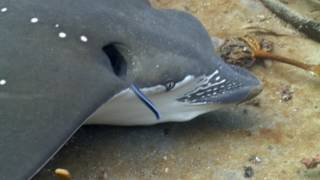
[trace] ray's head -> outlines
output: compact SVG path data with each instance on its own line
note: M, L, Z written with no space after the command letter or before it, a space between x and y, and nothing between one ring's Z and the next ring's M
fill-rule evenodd
M111 61L115 73L126 81L132 82L140 87L142 92L150 98L161 113L161 117L160 121L156 121L152 113L143 104L138 105L136 100L132 101L134 96L131 92L131 99L126 97L128 91L124 91L117 95L113 102L108 104L104 110L99 111L96 119L93 123L101 123L106 116L110 117L110 113L117 111L120 107L126 109L126 114L113 114L111 119L115 120L110 123L121 125L143 125L169 121L186 121L202 114L230 104L238 104L258 95L262 89L261 82L254 76L246 70L233 66L225 64L220 57L215 54L213 44L211 39L207 32L198 20L191 15L181 12L169 10L158 10L157 13L151 13L145 21L141 22L143 28L128 34L121 35L124 43L116 43L108 46L104 49ZM154 18L154 22L149 20Z
M167 94L180 91L174 97L177 102L196 105L205 104L237 104L256 96L261 91L262 87L260 81L249 72L238 67L225 64L214 52L214 47L210 37L205 29L196 18L186 13L172 10L158 10L157 14L153 12L153 16L164 16L156 21L146 21L144 25L143 33L140 31L126 38L126 44L116 44L117 51L121 54L122 61L125 61L126 69L125 78L130 80L137 84L143 89L152 89L152 87L163 87L152 91L151 95L159 93ZM147 94L151 92L146 91Z

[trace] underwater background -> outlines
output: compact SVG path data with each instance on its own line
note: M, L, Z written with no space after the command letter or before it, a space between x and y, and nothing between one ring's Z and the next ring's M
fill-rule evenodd
M165 124L148 127L131 127L87 126L82 128L56 156L34 179L57 179L53 174L54 168L67 168L75 179L225 179L320 179L320 168L307 169L301 161L315 157L320 151L320 78L314 77L308 73L295 67L275 62L267 61L256 65L250 69L264 84L264 90L258 97L241 105L220 110L200 117L190 122ZM259 0L151 0L155 7L177 9L188 12L200 19L212 37L223 39L243 36L248 33L248 26L260 27L285 35L281 36L266 34L259 36L273 42L274 53L310 64L320 64L320 43L308 38L270 12ZM286 5L304 15L320 23L320 3L316 0L285 0Z

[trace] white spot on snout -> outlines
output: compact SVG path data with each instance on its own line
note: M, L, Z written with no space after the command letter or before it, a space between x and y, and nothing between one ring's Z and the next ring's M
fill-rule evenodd
M3 13L8 11L8 8L4 7L5 8L1 8L1 12Z
M88 38L86 36L82 35L81 37L80 35L80 40L83 42L88 42Z
M55 28L59 28L61 26L59 24L55 24L54 26Z
M34 24L39 22L39 19L36 17L34 17L30 19L30 23Z
M0 86L2 86L6 84L8 82L4 79L1 79L0 82Z
M63 39L67 37L67 34L65 32L61 32L58 34L59 38Z

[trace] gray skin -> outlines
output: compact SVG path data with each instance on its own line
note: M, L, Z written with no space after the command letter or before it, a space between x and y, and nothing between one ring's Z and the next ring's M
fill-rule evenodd
M202 101L209 101L213 103L220 103L241 102L257 94L261 87L260 82L246 71L226 65L214 54L211 40L202 25L193 17L185 13L171 10L154 10L146 0L48 0L11 0L0 2L0 8L7 7L8 11L0 13L0 79L6 79L6 84L0 86L0 179L27 179L32 177L57 151L97 108L117 93L134 83L141 87L148 87L169 82L179 82L188 75L198 76L207 75L219 69L222 77L238 83L239 87L229 92ZM114 71L110 59L101 48L111 43L115 43L118 50L123 57L118 70ZM57 36L62 31L68 35L63 40ZM37 17L40 21L34 24L30 23L32 17ZM82 34L88 38L88 42L79 41ZM55 28L55 24L59 24L59 28ZM159 68L153 70L158 64Z

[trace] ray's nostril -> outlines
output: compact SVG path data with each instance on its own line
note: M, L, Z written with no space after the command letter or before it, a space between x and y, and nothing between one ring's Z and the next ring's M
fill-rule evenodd
M102 48L104 52L108 57L110 61L111 66L113 71L118 77L122 77L126 76L127 72L127 63L123 55L122 55L117 43L113 43L106 45Z

